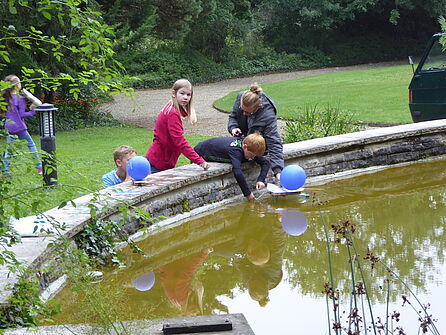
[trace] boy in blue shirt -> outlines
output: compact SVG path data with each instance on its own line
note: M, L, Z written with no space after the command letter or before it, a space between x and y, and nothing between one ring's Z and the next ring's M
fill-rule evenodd
M254 200L255 198L248 185L242 171L242 161L253 160L262 167L256 183L256 189L259 190L265 187L265 179L271 164L266 158L262 156L264 154L266 145L263 136L257 132L247 136L246 138L222 137L213 138L199 143L194 149L197 153L207 161L222 162L232 163L232 170L235 178L247 200Z
M113 170L108 173L103 175L102 179L103 187L107 187L119 184L125 181L131 180L131 178L127 172L127 163L132 157L136 156L136 152L134 148L126 145L121 145L115 150L113 154L115 163L117 168Z

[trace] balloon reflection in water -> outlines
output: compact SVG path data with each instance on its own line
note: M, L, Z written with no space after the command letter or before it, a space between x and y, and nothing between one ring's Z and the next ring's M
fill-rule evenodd
M149 272L136 278L132 281L133 286L139 291L146 291L150 290L153 286L155 282L155 276L154 272Z
M308 227L308 221L304 214L304 213L296 211L283 211L281 220L282 222L282 227L285 232L293 236L297 236L301 235L305 232Z

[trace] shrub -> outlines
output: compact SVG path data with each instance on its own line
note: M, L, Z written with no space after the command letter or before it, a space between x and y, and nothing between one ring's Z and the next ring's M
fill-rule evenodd
M316 138L318 138L352 132L360 130L360 126L352 122L354 114L343 111L340 108L327 105L323 110L317 105L312 106L305 106L305 107L302 113L297 112L296 114L300 114L295 121L287 121L284 131L284 142L289 143Z
M312 67L329 64L329 59L320 54L316 60L314 49L308 54L293 54L279 53L261 44L245 44L239 45L239 42L234 42L227 50L228 55L223 62L217 62L210 57L199 52L168 44L157 47L146 46L142 48L137 48L123 52L118 55L120 61L125 65L129 74L137 76L139 80L131 79L125 83L134 88L161 87L170 87L175 80L186 77L194 83L206 82L249 75L256 73L272 71L280 71Z

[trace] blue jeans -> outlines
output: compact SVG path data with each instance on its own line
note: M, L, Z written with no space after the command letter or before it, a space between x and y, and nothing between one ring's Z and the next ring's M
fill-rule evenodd
M25 132L19 135L13 135L8 135L6 139L8 144L13 142L16 140L16 136L20 140L26 140L29 151L34 154L33 157L36 163L35 162L36 169L41 169L42 165L38 154L36 146L32 138L28 132L29 131L25 131ZM10 155L8 151L6 151L5 154L3 161L4 169L3 173L5 174L9 174L10 159Z

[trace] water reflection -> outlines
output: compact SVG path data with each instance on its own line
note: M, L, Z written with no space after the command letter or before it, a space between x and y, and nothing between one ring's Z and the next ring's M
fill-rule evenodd
M235 205L147 238L139 244L145 255L134 255L127 251L127 268L123 271L111 271L105 274L101 284L114 291L122 291L122 319L159 318L201 314L205 315L239 311L247 315L262 315L263 311L268 314L268 320L247 318L258 334L267 334L265 323L272 319L276 325L282 322L289 325L289 320L280 319L292 312L284 309L299 297L305 297L305 302L291 308L297 323L311 323L314 333L323 333L327 326L319 321L325 312L323 285L328 279L328 265L326 245L321 213L327 226L342 220L350 220L358 225L355 240L360 254L365 255L368 247L396 272L424 301L432 304L434 317L439 317L442 302L446 297L444 293L431 294L445 289L446 271L444 263L446 240L445 226L446 216L446 161L395 169L307 188L310 198L305 203L296 197L263 197L260 203ZM346 249L338 245L332 245L335 284L346 297L351 290L349 257ZM378 305L385 302L386 296L382 288L389 275L386 271L365 265L363 270L370 283L371 300ZM76 319L76 300L67 288L57 298L64 303L57 321L65 323L90 321ZM408 293L406 287L393 280L389 298L401 309L400 296ZM309 305L318 305L317 319L313 314L307 314ZM140 288L135 289L139 278L143 278Z
M144 274L132 280L132 284L135 288L137 290L142 292L150 290L153 286L155 282L155 274L151 271L149 272Z
M278 285L282 278L282 268L283 254L286 243L286 235L281 226L280 218L281 214L277 213L268 206L262 206L258 204L246 204L240 214L237 226L238 230L233 239L221 244L215 245L214 250L215 254L227 258L235 267L239 271L241 280L239 287L243 289L247 289L251 298L259 303L260 306L265 306L269 300L269 291Z
M163 265L159 268L161 283L165 295L173 305L177 307L181 311L183 316L192 316L203 315L203 302L204 286L198 277L194 275L196 270L207 257L211 251L210 249L185 257L179 259L167 264Z
M283 211L281 219L282 223L282 227L285 232L292 236L297 236L301 235L305 232L308 227L308 221L304 213L297 211L289 210L285 210L287 211Z

